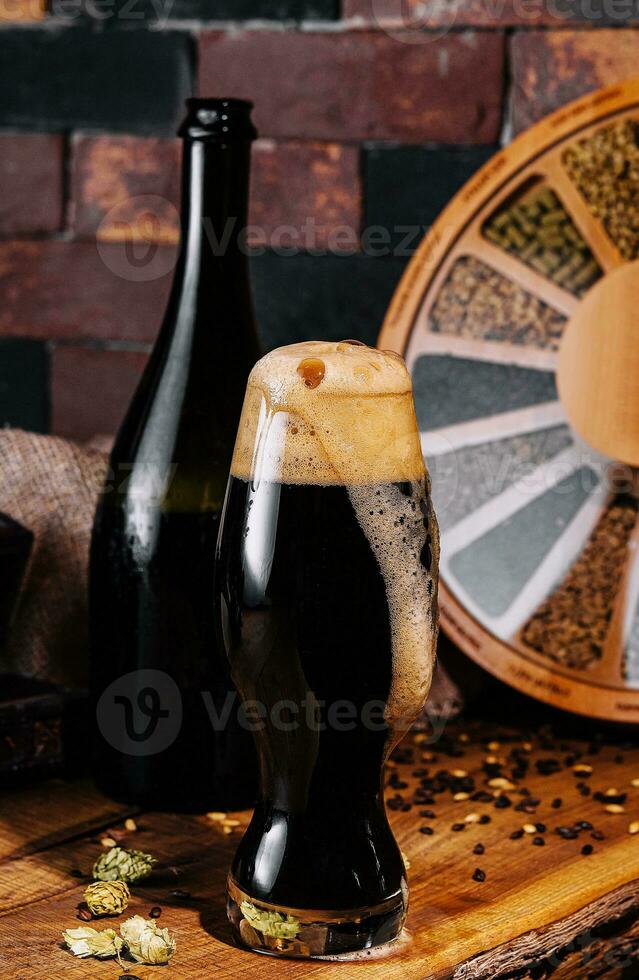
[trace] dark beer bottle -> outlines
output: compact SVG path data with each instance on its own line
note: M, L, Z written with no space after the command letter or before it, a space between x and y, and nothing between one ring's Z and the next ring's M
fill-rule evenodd
M181 247L166 315L151 357L114 445L105 488L98 505L92 538L90 576L91 690L95 721L93 769L99 787L117 799L160 808L191 810L240 808L254 803L256 780L253 740L239 722L238 705L223 653L217 648L214 623L213 572L218 525L247 376L259 355L243 237L246 228L251 142L257 135L250 118L251 104L238 100L191 99L179 134L183 139Z

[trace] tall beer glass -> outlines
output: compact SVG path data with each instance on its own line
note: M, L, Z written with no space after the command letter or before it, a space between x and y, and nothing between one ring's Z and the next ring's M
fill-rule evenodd
M394 940L401 931L408 903L404 863L385 814L382 785L383 761L423 706L430 686L435 653L439 541L417 429L410 378L401 357L353 342L311 342L278 349L258 362L249 379L231 470L216 559L216 600L224 645L244 707L245 720L254 730L261 770L261 793L254 815L236 854L228 880L228 914L239 943L256 951L301 957L349 954Z

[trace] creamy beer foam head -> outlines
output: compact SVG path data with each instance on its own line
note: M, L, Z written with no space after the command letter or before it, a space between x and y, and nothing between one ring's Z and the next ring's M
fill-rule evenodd
M382 352L358 343L306 342L277 349L258 361L250 376L232 464L232 474L244 479L260 478L292 483L359 485L376 482L410 480L425 474L414 408L411 380L402 358L391 352Z
M437 523L432 509L412 397L412 382L402 359L391 352L381 352L353 342L308 342L277 349L259 361L250 376L232 464L232 475L247 480L316 485L342 485L347 489L357 520L369 542L384 581L390 617L393 653L392 682L385 713L388 724L399 733L419 714L431 686L437 633L437 592L439 545Z

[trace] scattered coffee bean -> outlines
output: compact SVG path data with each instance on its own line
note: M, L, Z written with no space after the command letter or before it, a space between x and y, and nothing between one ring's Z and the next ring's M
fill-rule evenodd
M577 826L582 830L593 830L593 826L589 821L583 820L579 822Z
M591 838L594 840L598 841L602 841L605 839L605 835L601 831L597 830L594 830L591 834Z
M603 795L606 803L624 804L627 799L627 794L619 792L617 789L612 788L607 790Z
M594 849L593 845L589 844L585 844L581 849L581 854L585 856L592 854Z
M486 874L481 868L476 868L472 876L473 880L480 883L484 882L486 879Z
M162 913L162 910L160 906L155 906L151 908L149 915L152 919L156 919L160 917Z
M473 851L474 855L480 855L484 854L485 850L484 844L478 843L474 846Z
M562 802L563 802L561 798L556 798L552 801L551 805L553 809L558 809L562 806Z
M494 805L498 809L503 809L511 806L512 802L509 797L502 795L496 798Z
M452 825L451 830L454 832L459 832L464 830L466 825L463 823L456 823Z
M474 793L472 797L473 801L489 803L493 802L494 798L491 794L485 791L479 791Z
M536 846L543 846L545 845L545 841L543 837L537 836L532 839L532 844Z
M78 913L77 918L81 920L86 922L91 921L93 917L91 912L86 904L81 904L78 908Z
M420 815L422 818L433 819L437 816L436 815L434 811L429 809L424 810L420 811Z
M485 814L480 817L479 822L481 825L485 825L490 823L492 818L489 815Z
M556 833L564 839L568 840L572 840L577 839L578 835L577 831L572 828L563 826L556 828Z
M516 840L522 838L524 835L524 831L523 829L519 829L514 831L510 834L510 839L512 840Z
M434 832L432 827L428 826L424 826L420 828L420 833L424 835L429 835L427 836L433 835Z
M536 830L540 833L545 833L547 828L545 824L539 822L535 824Z

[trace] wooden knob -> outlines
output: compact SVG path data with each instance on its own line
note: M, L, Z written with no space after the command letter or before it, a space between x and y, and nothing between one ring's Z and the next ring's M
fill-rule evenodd
M591 289L570 320L564 333L560 350L557 377L559 395L572 426L585 441L606 456L632 466L639 466L639 260L610 272Z

